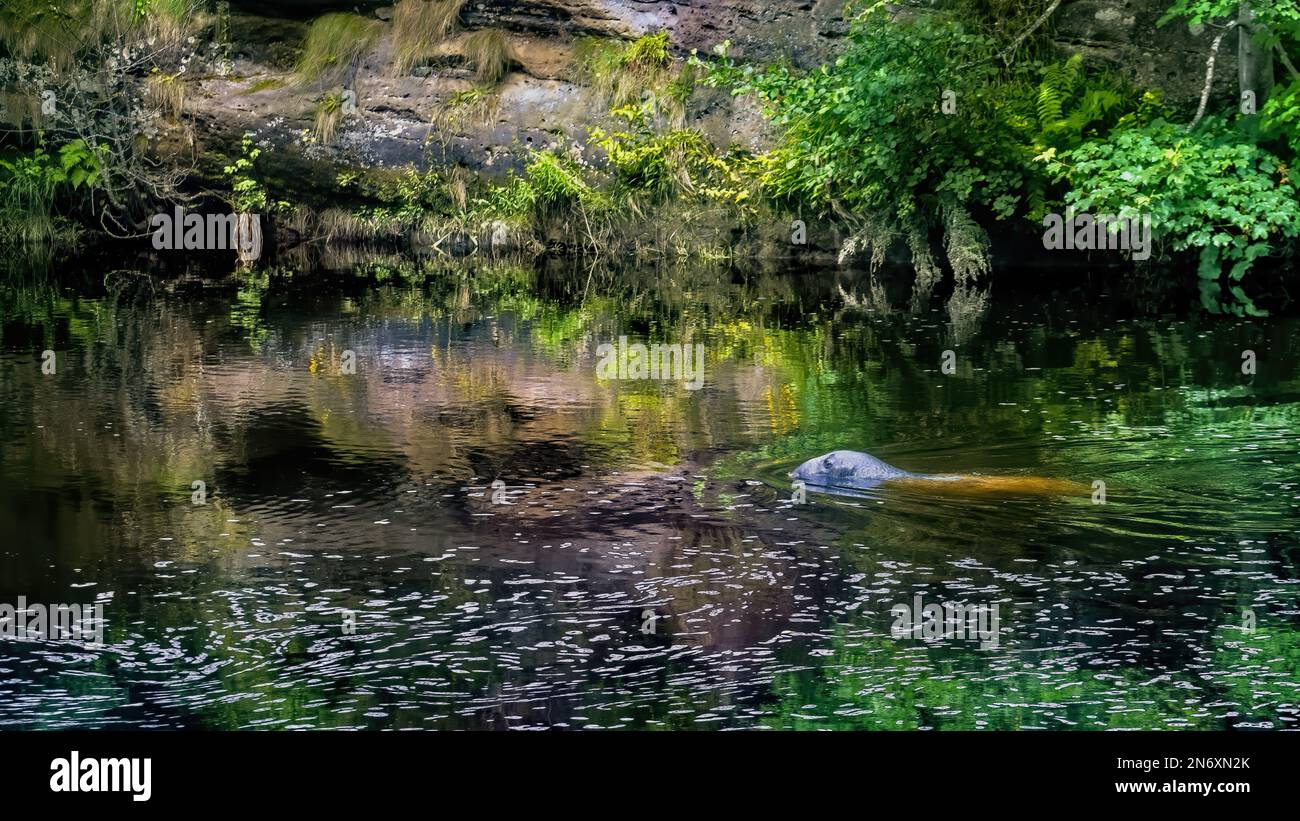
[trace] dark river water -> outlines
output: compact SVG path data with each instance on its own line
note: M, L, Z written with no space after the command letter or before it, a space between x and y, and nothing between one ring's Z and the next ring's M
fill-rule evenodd
M103 603L104 641L0 639L0 728L767 728L948 729L1295 728L1300 717L1300 326L1294 318L1237 319L1151 311L1105 290L1033 298L995 290L990 304L913 309L888 292L846 308L831 275L673 265L621 272L502 264L457 270L377 256L314 275L286 268L213 282L187 277L152 281L124 272L0 285L0 602ZM786 473L806 459L837 448L864 450L909 471L979 476L954 483L887 484L852 497L809 492L801 504ZM599 345L619 341L703 345L704 381L603 379ZM894 606L921 602L997 607L994 638L896 635Z

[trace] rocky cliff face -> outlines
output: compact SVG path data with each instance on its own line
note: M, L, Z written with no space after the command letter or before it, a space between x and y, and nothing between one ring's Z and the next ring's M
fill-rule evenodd
M649 32L667 31L680 54L730 40L738 58L768 61L784 59L806 66L831 58L846 29L843 0L469 0L460 15L466 29L495 28L507 32L518 63L499 85L495 106L481 117L437 129L430 124L440 105L471 86L471 73L459 60L456 37L444 44L446 58L397 76L389 68L392 40L392 7L386 3L295 0L240 0L231 3L232 72L197 82L185 105L196 120L199 143L219 150L235 145L246 130L275 147L284 164L284 181L304 192L332 177L332 166L395 167L452 161L494 175L516 166L528 148L579 141L604 118L604 107L589 90L573 81L570 69L576 38L591 36L627 40ZM1178 23L1155 26L1170 0L1065 0L1053 16L1049 30L1064 54L1077 52L1144 87L1160 87L1173 105L1193 105L1202 85L1209 38ZM296 86L290 82L294 58L311 18L330 10L354 11L381 21L383 32L348 82L357 104L328 146L311 139L313 111L325 88ZM734 142L760 148L768 135L751 103L701 90L691 102L692 122L723 147ZM1216 97L1232 96L1235 71L1230 44L1225 43L1215 86ZM926 0L912 0L913 7L934 5Z

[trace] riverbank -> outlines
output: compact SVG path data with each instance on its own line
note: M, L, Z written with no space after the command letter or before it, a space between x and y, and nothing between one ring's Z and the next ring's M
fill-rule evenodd
M0 144L7 197L0 207L5 256L53 255L83 236L149 237L157 217L183 207L197 219L235 215L242 236L278 250L348 245L446 256L566 256L602 260L692 258L714 263L766 259L805 265L910 266L917 306L936 290L951 290L959 302L983 300L994 273L1013 261L1068 277L1098 267L1127 266L1139 277L1191 283L1208 312L1253 317L1274 308L1300 239L1300 199L1290 178L1293 82L1264 83L1274 52L1252 52L1254 40L1277 39L1283 56L1294 35L1287 16L1263 11L1237 50L1248 59L1233 78L1234 59L1186 8L1080 0L1013 9L956 1L937 7L872 5L756 9L741 0L690 4L466 4L458 0L412 0L340 10L329 4L273 4L257 14L238 3L208 8L183 0L124 11L108 0L82 0L62 20L47 20L37 3L6 10L2 82L10 130ZM1117 226L1148 226L1139 250ZM846 300L870 300L883 285L872 280ZM214 251L198 235L175 252Z

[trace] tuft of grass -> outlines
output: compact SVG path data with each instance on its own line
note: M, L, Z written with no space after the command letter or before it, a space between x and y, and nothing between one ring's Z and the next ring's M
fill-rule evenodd
M330 208L320 213L316 227L319 236L323 237L326 242L344 242L357 243L395 241L401 239L405 234L407 227L402 221L392 216L381 212L353 211L337 208Z
M587 182L578 164L569 157L550 151L540 151L534 153L525 169L526 177L536 194L536 202L540 205L558 210L578 206L604 208L609 204L600 191Z
M457 92L434 108L431 120L432 129L440 138L443 143L458 131L470 124L486 122L495 115L499 101L499 96L491 90L480 86L475 86Z
M460 165L454 165L448 167L444 174L444 186L448 200L455 212L463 212L469 207L469 192L476 179L474 172Z
M12 160L0 155L0 246L11 245L48 244L59 236L62 220L53 213L58 188L63 177L56 157L49 154L41 144L32 153L15 155Z
M583 167L577 160L560 152L549 150L533 152L521 176L512 174L507 182L490 187L485 197L472 200L473 219L481 223L502 221L515 236L530 234L538 238L568 237L566 243L590 251L600 252L614 244L617 235L618 207L609 195L587 180Z
M513 46L503 32L497 29L483 29L469 33L464 39L462 46L463 54L467 63L473 66L475 73L475 83L480 86L493 86L499 83L513 66L517 64L517 58Z
M643 35L628 45L624 52L624 65L630 69L637 70L644 68L664 69L668 67L670 60L668 48L669 41L667 32L660 32Z
M51 214L53 191L41 190L38 185L26 184L23 179L7 179L0 205L0 225L6 243L11 242L16 245L49 243L56 235L56 218Z
M323 144L330 144L344 118L343 108L344 102L343 92L339 89L335 89L325 94L315 108L314 123L314 133L317 140Z
M173 119L178 119L183 110L185 95L185 89L181 72L170 74L158 71L156 66L147 79L146 95L150 103L159 107L165 115L169 116Z
M52 62L57 71L67 69L80 54L111 39L126 45L148 40L152 52L179 46L185 38L207 25L210 18L203 13L204 0L150 0L141 11L135 0L61 0L57 4L44 0L5 0L0 5L0 43L10 55L21 59Z
M381 24L378 20L370 20L351 13L336 12L323 15L311 23L295 69L298 84L303 85L315 82L324 85L340 81L368 50L380 32Z
M590 87L608 105L627 105L625 94L620 93L619 83L622 66L625 44L597 37L584 37L576 40L572 67L573 79Z
M149 0L145 11L141 14L137 13L133 19L136 25L142 28L145 39L171 47L179 46L185 38L207 26L212 18L204 13L207 3L203 0ZM140 7L139 3L127 3L136 9Z
M394 32L393 48L390 67L395 76L405 75L422 62L434 56L436 47L456 30L459 22L459 14L466 0L400 0L394 7L392 21Z
M42 127L44 119L41 110L41 100L29 94L14 92L0 91L0 110L4 115L0 120L0 125L10 126L20 133L27 129L34 131Z
M591 37L581 39L576 43L573 64L573 79L592 88L598 98L608 107L615 110L638 105L649 104L668 116L671 121L678 123L684 118L685 102L694 87L694 74L692 70L676 70L669 50L669 40L666 31L645 35L626 43Z
M52 5L34 0L14 0L0 5L0 42L7 52L20 59L49 59L59 68L65 68L72 60L81 41L80 35L91 32L93 4L86 0L69 0L60 14ZM95 31L94 36L97 41L102 33Z

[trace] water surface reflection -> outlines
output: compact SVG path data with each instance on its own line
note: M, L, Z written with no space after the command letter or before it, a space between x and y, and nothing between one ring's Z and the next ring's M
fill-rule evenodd
M8 285L0 297L0 601L107 601L107 645L0 642L0 726L481 728L756 727L946 728L1287 727L1297 720L1296 510L1300 394L1295 319L1136 318L1109 295L1001 304L976 317L844 310L824 277L682 268L603 273L498 266L469 271L413 271L378 262L337 275L250 274L224 286L113 290ZM788 469L833 448L864 449L913 472L1048 476L1108 489L1105 506L1086 493L1032 497L934 494L910 485L792 504ZM706 386L597 380L595 346L617 337L706 345ZM1000 646L893 639L890 606L918 596L999 603ZM1242 350L1258 353L1258 375L1240 373ZM57 352L58 373L41 374L42 350ZM941 373L942 351L957 350L957 373ZM203 481L207 504L192 505L193 481ZM355 614L356 634L343 633L343 613ZM1246 609L1258 619L1254 633L1241 630ZM492 503L498 479L509 504Z

